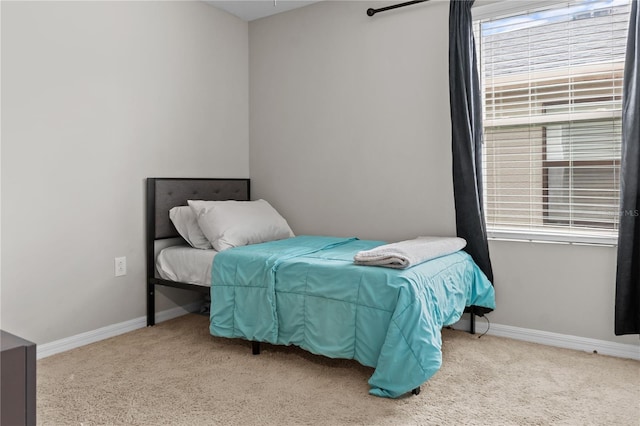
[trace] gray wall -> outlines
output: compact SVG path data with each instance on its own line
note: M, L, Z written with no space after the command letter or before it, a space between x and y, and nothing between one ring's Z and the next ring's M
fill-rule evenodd
M297 233L352 235L368 238L399 239L427 233L446 235L454 231L449 135L447 41L447 3L422 5L371 19L364 13L369 4L358 2L322 2L298 10L251 22L249 26L250 40L250 153L254 195L267 198L284 213Z
M2 2L2 37L2 260L1 315L3 328L41 344L145 315L144 201L144 177L153 176L247 177L249 173L248 132L248 23L200 2ZM158 295L159 310L175 306L167 296L180 303L190 300L171 292ZM127 256L128 275L114 278L115 256Z
M364 10L382 3L342 2L320 2L305 8L251 22L249 26L250 42L250 165L254 196L269 199L288 219L296 233L347 235L393 241L422 235L450 235L456 233L451 180L450 123L448 92L448 1L433 1L368 18ZM497 292L497 310L490 315L491 321L499 324L624 343L638 343L637 336L615 337L613 331L615 248L494 241L490 242Z

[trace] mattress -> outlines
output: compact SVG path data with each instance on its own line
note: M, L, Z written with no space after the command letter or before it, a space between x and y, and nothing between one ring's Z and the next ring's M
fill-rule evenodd
M162 250L157 257L156 262L156 266L160 277L168 280L210 287L211 283L211 270L213 258L218 252L212 249L208 250L196 249L186 245L170 246Z

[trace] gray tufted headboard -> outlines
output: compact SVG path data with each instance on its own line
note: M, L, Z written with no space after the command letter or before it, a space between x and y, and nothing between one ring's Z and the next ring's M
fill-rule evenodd
M147 178L147 198L148 208L153 207L147 214L153 214L154 229L152 234L155 239L170 238L179 236L169 217L169 210L176 206L187 206L187 200L204 200L217 201L230 200L249 201L249 179L216 179L194 178Z
M176 206L187 206L187 200L203 200L218 201L231 200L246 201L250 200L250 180L239 178L222 179L218 178L147 178L146 211L147 291L147 324L152 326L155 322L155 312L154 289L155 285L162 285L198 291L202 292L207 287L195 286L189 284L172 282L154 277L155 263L155 240L180 237L169 217L169 210Z

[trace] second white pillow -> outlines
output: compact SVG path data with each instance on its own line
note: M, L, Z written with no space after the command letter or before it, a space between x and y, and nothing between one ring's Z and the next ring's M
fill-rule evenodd
M169 214L170 219L179 233L192 247L200 249L210 249L212 248L211 244L199 227L196 216L193 211L189 206L179 206L170 209Z

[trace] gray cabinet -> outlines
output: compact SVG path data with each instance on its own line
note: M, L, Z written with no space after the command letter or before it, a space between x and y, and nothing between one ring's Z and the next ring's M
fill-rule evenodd
M1 357L0 362L0 425L7 426L36 425L36 345L15 335L0 330Z

